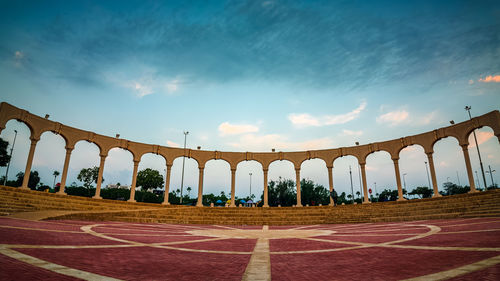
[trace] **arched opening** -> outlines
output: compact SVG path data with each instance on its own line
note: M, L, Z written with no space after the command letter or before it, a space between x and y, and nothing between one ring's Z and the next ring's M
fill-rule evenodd
M219 159L217 160L213 159L206 162L205 167L204 173L203 188L203 205L209 205L212 203L220 205L223 205L223 203L227 202L229 195L231 191L231 175L230 164L224 160ZM217 203L219 199L221 201L218 203Z
M293 163L287 160L282 161L276 160L269 164L268 177L268 202L270 206L291 206L297 204L296 183L296 179L295 170ZM263 198L263 193L261 197Z
M399 163L401 179L403 188L407 190L407 195L409 199L427 198L432 197L433 190L430 172L428 169L429 166L427 157L422 146L418 145L411 145L401 150L399 154Z
M109 192L113 194L116 192L118 197L115 199L122 200L128 200L130 197L130 191L132 183L133 161L133 155L129 150L116 147L109 150L108 155L106 158L103 173L103 178L101 195L103 198L112 199L111 195L107 194Z
M42 134L35 150L31 171L38 174L40 180L37 185L37 190L46 191L55 189L56 180L60 178L64 164L65 152L66 154L65 148L66 142L64 138L51 132L47 131Z
M241 200L242 199L246 201L250 198L253 202L258 203L263 200L263 171L262 166L259 162L254 160L244 161L238 163L236 172L235 201Z
M31 132L28 126L23 122L15 120L11 120L6 123L5 129L1 132L0 136L3 140L8 142L7 152L10 156L12 150L12 156L10 162L7 179L5 182L6 171L7 173L7 167L0 167L0 184L10 186L17 187L22 185L22 176L20 179L16 176L21 173L24 174L31 142L30 140ZM14 145L14 150L11 149ZM15 143L13 142L15 137Z
M377 190L379 194L377 197L378 201L393 201L397 200L397 185L395 175L394 164L389 153L385 151L380 151L369 154L366 159L366 174L368 186L371 182Z
M362 196L361 195L363 190L359 165L358 160L355 156L348 155L341 157L335 159L333 165L333 186L336 191L338 195L338 204L352 204L354 197L360 204ZM376 196L376 191L374 188L372 194L375 199ZM368 188L373 188L369 182L368 184ZM359 197L357 194L359 191Z
M464 155L457 139L453 137L447 137L436 142L433 147L434 152L433 155L436 172L436 177L440 194L445 195L450 195L469 192L470 188L467 179L468 178L466 170Z
M483 178L479 160L478 151L474 137L474 134L471 132L468 138L469 145L468 148L471 162L475 185L478 190L485 190L485 180L487 189L498 188L499 183L498 180L498 173L500 173L500 146L498 140L493 131L490 127L485 126L479 129L475 130L476 138L479 146L479 150L481 157L481 162L483 163L484 177Z
M325 205L329 204L329 191L328 172L326 164L323 159L311 159L303 162L301 166L301 199L303 206L308 205L312 206L321 204Z
M94 143L83 140L76 143L74 148L72 152L68 168L68 173L66 183L66 188L65 192L70 195L85 196L92 196L91 193L94 195L95 191L85 190L87 189L86 184L78 179L79 174L85 169L97 169L98 172L100 161L100 148ZM91 185L95 188L95 181L92 181Z
M182 204L196 205L198 194L198 188L199 170L197 161L192 158L185 157L184 174L184 178L182 181L182 175L183 157L178 157L173 161L173 165L171 171L170 189L169 200L170 204L180 204L181 188L182 184Z
M152 153L147 153L142 155L138 168L138 172L136 186L135 200L138 202L157 203L163 203L166 171L166 162L163 156Z

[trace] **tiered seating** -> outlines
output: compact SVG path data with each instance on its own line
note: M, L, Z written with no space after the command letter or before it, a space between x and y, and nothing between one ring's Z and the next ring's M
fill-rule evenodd
M111 220L117 221L140 222L173 223L207 224L244 225L287 225L310 224L374 222L387 221L401 221L473 217L500 216L500 190L495 190L470 194L464 194L437 198L368 204L348 205L334 207L328 206L322 206L295 208L291 207L271 208L234 208L212 207L163 206L158 204L136 203L108 200L97 200L89 198L51 194L5 187L0 187L0 214L38 210L74 210L79 212L54 217L54 219L70 219L106 221Z

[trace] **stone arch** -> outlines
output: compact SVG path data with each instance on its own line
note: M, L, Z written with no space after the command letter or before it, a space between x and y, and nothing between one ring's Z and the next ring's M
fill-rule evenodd
M231 165L227 160L223 159L216 159L214 158L209 160L205 164L205 170L203 182L204 183L203 190L203 194L208 194L212 193L217 196L222 190L227 197L231 190ZM214 202L207 202L210 203L216 203Z
M171 203L179 203L177 199L172 198L172 193L179 195L181 188L181 181L183 186L182 191L184 197L187 193L186 190L189 186L191 189L190 194L190 198L197 198L199 186L198 178L200 166L196 158L189 157L185 157L185 161L184 178L182 182L182 169L183 155L173 158L172 162L172 166L170 184L170 195L169 199ZM182 204L187 204L184 200ZM176 191L179 190L179 192ZM196 202L196 200L193 201Z
M76 142L74 146L69 164L68 170L68 174L66 183L77 182L77 177L80 171L85 168L99 167L99 163L100 147L96 144L82 139ZM82 165L80 164L75 166L76 163L81 163L86 161L86 164ZM92 154L92 158L96 161L92 161L89 156ZM66 184L67 187L71 184ZM95 151L88 151L92 149Z
M443 138L433 144L433 156L435 165L435 169L438 191L443 192L443 183L450 182L457 184L461 177L460 185L468 185L467 178L467 171L464 157L459 140L455 137L449 137ZM459 176L457 177L457 171Z
M133 172L133 168L134 154L130 150L124 149L120 147L113 147L108 149L103 171L103 178L107 181L102 183L103 185L110 184L117 184L120 178L129 178L126 183L120 182L120 186L128 186L130 190L132 184ZM112 167L113 172L109 172L111 167Z
M243 160L243 161L238 162L236 172L236 183L235 192L237 197L244 198L248 197L250 194L250 177L249 173L252 173L251 180L251 193L255 195L254 201L256 202L263 199L263 194L264 190L263 185L263 170L262 165L259 161L255 160L249 160L247 161Z
M40 141L38 141L33 160L31 171L38 171L40 178L40 182L52 187L53 179L52 172L57 171L61 174L62 172L65 154L65 150L66 140L61 136L50 131L45 131L40 136ZM59 179L60 181L60 174Z
M408 193L417 187L427 187L432 190L433 187L431 181L431 177L428 165L428 159L425 153L425 150L423 146L418 144L414 144L405 147L399 151L399 163L402 183L402 187L407 189ZM414 165L409 165L410 161ZM415 163L420 163L416 166ZM412 196L416 199L418 197Z
M494 129L489 126L483 126L475 130L479 146L482 164L483 163L484 177L483 179L478 153L472 130L468 136L468 150L470 157L474 180L477 188L483 188L492 186L494 182L498 187L498 182L496 179L498 172L492 172L491 175L489 169L498 171L500 167L500 144L496 141Z
M307 181L311 180L314 185L320 185L324 187L327 192L324 201L312 200L307 200L306 194L301 194L302 198L302 204L316 205L320 204L324 205L329 204L330 200L329 193L329 178L328 172L327 165L324 159L320 158L313 158L302 161L301 166L301 180ZM301 182L302 191L305 189Z
M162 186L161 184L160 188L164 187L166 172L166 164L167 162L164 156L153 152L144 152L146 153L141 153L141 155L139 158L138 172L145 169L150 168L154 170L157 170L163 178ZM137 187L139 187L139 184L137 184Z
M355 192L361 189L362 191L362 185L361 176L359 172L359 161L357 156L351 154L349 155L344 155L340 157L336 157L332 163L333 167L333 187L337 192L340 197L343 192L345 193L345 198L348 199L348 195L351 195L351 176L349 173L349 166L351 166L352 181L353 189L354 196L356 196ZM347 201L346 204L351 202Z
M394 170L394 166L391 155L388 151L381 150L369 154L366 158L367 182L369 183L373 183L377 182L377 188L379 193L386 189L391 190L397 190L397 183L395 179L396 178ZM383 181L382 178L387 178L394 179L391 181ZM381 177L380 174L385 174L385 177Z

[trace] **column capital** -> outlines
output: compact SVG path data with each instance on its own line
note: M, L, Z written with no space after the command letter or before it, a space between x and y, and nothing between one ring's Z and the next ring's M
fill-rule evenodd
M400 158L398 157L396 158L392 158L392 161L396 163L398 162Z
M462 148L462 150L468 150L469 143L462 143L464 144L460 144L460 145Z
M237 168L236 170L236 168L231 168L231 172L234 173L236 173Z
M359 162L358 164L362 167L364 167L366 164L366 162Z
M269 169L267 168L263 168L263 172L266 173L267 173Z
M432 157L434 151L432 150L428 151L425 151L425 153L428 157Z
M65 146L65 148L67 152L67 153L72 151L74 148L74 146Z
M299 167L300 168L295 167L295 170L297 173L300 172L301 168Z
M170 168L174 165L171 163L167 163L166 165L167 169L172 169Z
M205 167L204 165L202 166L200 166L198 167L200 171L203 171Z
M332 169L333 167L333 165L327 165L327 169Z
M100 154L101 159L105 159L108 155L106 154Z
M40 139L40 137L30 137L31 145L36 144Z
M140 160L133 160L134 166L138 166L140 162Z

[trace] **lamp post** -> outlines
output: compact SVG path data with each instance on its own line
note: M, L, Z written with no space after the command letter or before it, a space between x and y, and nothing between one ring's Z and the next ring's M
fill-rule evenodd
M360 191L361 197L363 197L362 184L361 179L361 175L360 166L358 163L358 176L360 183Z
M250 193L249 197L251 200L251 194L252 196L251 189L251 185L252 173L249 173L250 179L249 185Z
M16 139L17 135L17 130L15 130L14 129L15 135L12 146L11 148L9 161L6 169L6 173L3 185L6 185L8 174L9 169L12 158L12 155Z
M184 146L183 162L182 169L181 183L180 200L180 204L182 204L182 198L183 188L184 172L186 148L186 143L187 135L190 133L187 131L182 132L185 134Z
M459 175L458 171L456 171L457 177L458 185L461 186L460 182Z
M481 170L484 183L485 189L487 186L485 174L481 157L478 144L476 135L475 130L473 130L473 134L477 150L479 159L480 165ZM465 110L468 112L470 120L472 120L472 118L470 112L471 107L466 105Z
M354 195L353 190L352 175L351 166L349 166L350 182L351 188L351 192L353 204L354 204Z
M495 185L493 178L493 172L497 171L495 170L491 170L491 166L489 165L488 164L489 169L490 170L485 172L488 173L489 173L491 177L492 185L492 186L496 186Z
M404 189L406 189L406 185L405 176L408 174L405 173L404 172L403 177Z
M374 186L376 194L378 194L376 184L376 182L374 182Z
M478 184L478 188L482 188L480 186L480 183L479 178L477 174L477 170L475 171L476 177L476 179Z
M429 173L427 163L428 162L424 161L426 169L428 181L428 187L431 188Z

